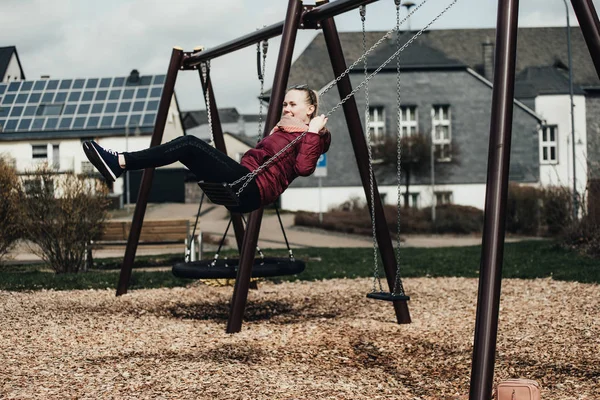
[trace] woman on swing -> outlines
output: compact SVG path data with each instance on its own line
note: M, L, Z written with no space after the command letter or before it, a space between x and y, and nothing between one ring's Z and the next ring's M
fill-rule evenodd
M114 181L126 170L134 170L164 166L179 161L195 174L198 180L217 183L224 182L231 183L255 170L302 133L308 131L303 139L295 146L282 154L252 180L240 194L240 206L235 212L250 212L275 201L296 177L310 175L314 172L318 158L330 148L331 135L325 127L327 120L324 114L317 117L318 101L318 94L303 84L287 90L283 104L283 116L272 131L253 148L246 152L239 163L195 136L182 136L164 144L141 151L120 153L102 147L92 140L83 143L84 152L89 160L108 181Z

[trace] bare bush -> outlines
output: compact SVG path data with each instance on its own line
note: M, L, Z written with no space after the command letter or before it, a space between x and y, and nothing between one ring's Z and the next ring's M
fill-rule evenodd
M600 258L600 223L589 217L585 217L568 226L563 233L562 242L564 246L575 250L583 254L596 258Z
M45 165L23 179L25 191L22 204L24 209L24 225L26 238L36 245L32 250L46 262L57 273L76 273L84 266L86 245L101 234L102 225L107 215L108 200L106 187L99 181L71 173L57 174Z
M483 212L473 207L454 205L449 204L438 207L439 213L434 225L431 220L431 213L429 209L406 208L400 207L400 231L404 234L447 233L465 234L481 232L483 224ZM295 216L294 224L298 226L316 227L327 230L362 235L372 235L372 221L367 206L349 208L346 203L322 215L322 222L319 222L318 213L298 212ZM397 206L389 205L384 205L384 212L388 229L393 234L397 232Z
M14 169L10 166L0 157L0 263L5 260L8 253L14 246L17 240L21 238L22 233L21 214L22 210L20 206L20 187L18 179Z
M546 231L548 235L553 236L560 235L563 231L573 220L573 210L572 191L566 187L555 186L545 188L544 193L544 197L542 213L546 227Z

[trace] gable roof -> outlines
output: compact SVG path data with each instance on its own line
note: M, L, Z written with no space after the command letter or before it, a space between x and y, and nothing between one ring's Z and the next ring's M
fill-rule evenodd
M9 65L13 54L14 54L17 60L21 73L20 79L24 81L25 77L21 63L15 46L9 46L5 47L0 47L0 82L4 77Z
M208 118L206 110L195 110L183 112L184 127L186 130L197 126L202 125L208 124ZM239 121L240 115L236 108L219 108L218 111L220 120L222 124L229 123L235 123Z
M538 67L529 67L525 69L515 77L515 97L520 98L533 98L539 95L543 95L562 94L569 93L569 85L568 72L554 66L542 66ZM573 93L576 95L583 95L585 92L577 85L573 85Z
M245 123L254 122L258 122L261 117L257 114L240 114L236 108L219 108L218 111L220 120L222 124L236 123L240 122L240 118ZM183 125L186 130L188 130L199 126L208 124L208 119L206 110L195 110L193 111L188 111L182 112L184 121ZM265 116L263 115L262 119L264 120Z
M86 78L76 79L47 79L32 81L13 81L9 83L0 83L0 127L0 141L53 138L68 138L152 133L166 75L152 75L142 76L135 70L127 77Z
M443 52L430 46L424 41L417 39L407 47L399 54L400 68L402 70L442 69L467 68L465 64L448 56ZM398 49L395 37L394 38L386 40L368 57L368 70L375 70L392 56ZM391 70L396 71L397 67L396 59L392 59L386 66L382 68L382 71ZM400 43L405 43L413 36L405 33L400 36Z
M229 135L232 137L236 139L240 142L250 147L251 148L255 147L258 139L258 136L252 136L252 137L244 135L232 133L230 132L225 132L223 133Z
M478 73L483 74L483 43L494 43L496 36L495 29L451 29L426 31L413 42L405 51L416 45L421 45L420 49L434 49L444 54L448 59L455 60L472 68ZM518 28L516 71L518 73L529 67L560 63L568 65L566 27L549 27L545 28ZM334 78L323 35L319 33L296 60L292 66L288 83L291 85L305 83L316 89L320 89ZM600 86L600 80L596 72L580 28L571 27L571 38L574 82L584 88ZM361 32L340 32L339 34L347 65L358 59L363 53ZM367 47L371 46L386 33L382 32L366 32ZM423 54L422 59L428 59Z

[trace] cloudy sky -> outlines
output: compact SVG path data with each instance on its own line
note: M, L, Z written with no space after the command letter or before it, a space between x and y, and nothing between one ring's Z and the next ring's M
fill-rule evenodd
M0 0L0 46L16 45L28 81L37 79L42 75L60 78L127 76L132 69L138 69L143 74L161 74L166 73L172 46L180 46L187 52L200 45L210 48L260 28L283 20L288 2L283 0L124 0ZM252 46L212 61L213 84L219 107L236 107L243 113L257 113L259 85L256 74L256 48ZM495 27L497 2L493 0L458 0L457 4L434 25L431 29L476 28ZM523 27L552 26L566 26L566 20L564 0L520 0L519 24ZM176 87L176 93L182 110L204 109L197 72L185 71L179 74ZM367 30L386 31L395 25L395 8L393 0L382 0L367 7ZM411 19L411 29L418 29L424 26L438 14L452 0L429 0ZM339 31L359 31L361 25L358 11L351 11L335 19ZM269 41L269 59L267 65L266 86L270 88L280 40L274 38ZM316 31L299 31L294 57L298 56L316 35ZM578 24L571 10L571 24ZM594 0L595 7L600 7L600 0ZM423 0L412 0L418 4ZM402 17L407 14L403 8Z

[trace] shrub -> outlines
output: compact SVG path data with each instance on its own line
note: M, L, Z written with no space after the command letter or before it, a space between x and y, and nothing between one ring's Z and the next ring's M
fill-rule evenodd
M436 209L436 220L434 226L435 233L448 233L465 234L482 232L483 228L483 211L474 207L449 204L437 206Z
M566 227L569 226L572 220L572 191L564 187L547 187L544 192L543 208L542 209L543 221L546 226L546 231L548 235L555 236L561 234Z
M536 235L540 233L541 217L541 207L544 195L543 189L539 189L531 186L522 186L511 183L509 186L506 213L506 228L507 232L528 235Z
M562 237L562 242L564 246L575 250L583 254L596 258L600 258L600 223L588 217L586 217L569 225L565 230Z
M22 223L20 201L20 187L18 179L14 169L7 164L1 157L0 159L0 263L5 259L8 253L22 234Z
M106 218L108 203L106 187L99 181L70 173L64 174L56 174L46 166L42 166L24 179L25 194L22 202L25 214L24 225L26 238L36 245L32 250L46 262L57 273L67 273L78 272L84 263L86 244L98 236L101 232L103 222Z
M435 229L431 220L431 209L400 208L400 221L401 233L405 234L442 233L456 233L463 234L481 232L483 223L483 212L473 207L453 205L444 205L438 207ZM372 235L372 223L369 211L366 206L358 207L349 207L345 204L341 207L323 214L323 222L319 224L318 213L300 212L295 215L295 225L315 227L333 231L363 235ZM394 235L397 231L397 207L392 205L385 205L384 211L389 231Z

